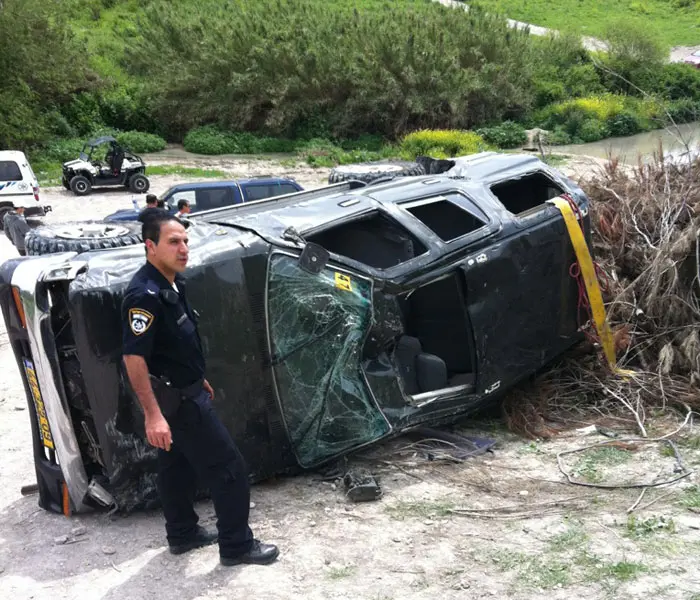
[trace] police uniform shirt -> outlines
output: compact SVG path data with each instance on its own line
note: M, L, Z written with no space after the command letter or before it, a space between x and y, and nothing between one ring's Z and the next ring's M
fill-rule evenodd
M167 377L175 387L184 388L204 378L205 364L201 344L193 313L186 300L184 279L176 274L175 283L177 291L165 277L148 261L133 277L127 289L122 305L123 341L123 355L141 355L146 361L150 375Z

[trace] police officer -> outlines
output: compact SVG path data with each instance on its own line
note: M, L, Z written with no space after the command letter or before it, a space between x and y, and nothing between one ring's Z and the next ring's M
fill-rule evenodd
M221 565L228 566L244 563L267 564L274 561L278 555L278 547L255 540L248 525L250 495L247 468L229 433L216 415L212 403L214 391L205 377L205 363L194 314L188 303L182 274L188 262L188 236L180 220L164 212L150 216L142 226L142 234L146 247L147 263L136 272L129 285L122 306L124 364L132 387L144 411L146 435L149 443L158 448L158 491L163 506L168 544L171 553L178 554L217 542L217 535L200 526L193 505L197 479L210 490L216 514Z

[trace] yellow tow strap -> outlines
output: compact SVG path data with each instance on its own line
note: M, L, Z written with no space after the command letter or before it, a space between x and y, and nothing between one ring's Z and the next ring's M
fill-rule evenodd
M548 201L556 206L563 216L567 229L579 266L586 290L593 318L602 346L606 359L612 371L623 376L630 376L634 372L620 369L616 365L616 358L612 333L607 319L600 288L592 258L581 227L571 206L566 199L560 197Z

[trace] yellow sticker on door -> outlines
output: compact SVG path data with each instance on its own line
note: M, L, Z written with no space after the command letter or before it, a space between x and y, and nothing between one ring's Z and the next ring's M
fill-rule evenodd
M349 276L335 271L335 286L340 289L347 291L352 291L352 287L351 280Z

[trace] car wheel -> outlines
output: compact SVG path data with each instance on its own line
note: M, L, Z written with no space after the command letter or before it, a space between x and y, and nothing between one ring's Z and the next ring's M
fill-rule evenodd
M141 242L141 223L135 222L109 223L97 221L87 222L62 223L53 225L45 225L29 231L25 237L25 245L28 255L40 255L64 252L84 252L95 250L128 246L137 244Z
M398 161L379 161L373 162L337 166L331 170L328 180L330 184L353 180L358 180L366 183L370 183L380 178L392 177L424 175L425 171L423 167L416 162Z
M137 173L132 176L129 180L128 188L134 193L143 193L147 192L150 186L150 183L147 177L143 174Z
M91 191L92 185L90 181L87 177L80 175L76 175L71 179L70 184L70 188L76 195L81 196L88 195Z

